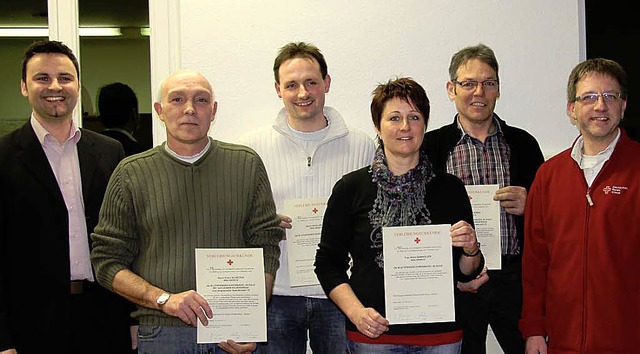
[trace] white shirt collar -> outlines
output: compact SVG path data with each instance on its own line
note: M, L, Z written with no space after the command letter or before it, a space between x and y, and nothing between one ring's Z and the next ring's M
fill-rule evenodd
M572 149L571 154L572 157L580 167L582 169L591 168L608 160L611 156L618 141L619 141L621 134L620 130L618 127L616 137L606 148L594 156L583 155L584 139L582 135L578 137Z
M35 133L37 138L41 145L45 144L45 139L48 135L51 138L53 138L48 130L36 119L32 113L30 119L30 123ZM70 132L69 136L66 141L73 140L75 144L80 140L81 134L80 130L72 119L71 123Z

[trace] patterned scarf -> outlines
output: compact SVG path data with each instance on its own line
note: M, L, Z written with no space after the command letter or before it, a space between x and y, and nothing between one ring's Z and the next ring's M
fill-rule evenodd
M373 163L370 167L373 182L378 186L373 208L368 215L373 228L392 226L406 226L431 223L430 214L424 202L426 184L435 176L425 153L421 150L418 165L401 176L396 176L389 170L384 153L384 149L380 144L376 151Z

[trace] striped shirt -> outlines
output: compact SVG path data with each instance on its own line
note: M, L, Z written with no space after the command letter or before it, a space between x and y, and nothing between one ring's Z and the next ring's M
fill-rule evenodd
M448 154L446 165L447 172L459 177L465 185L475 185L498 184L500 188L510 185L510 169L509 165L510 149L505 139L498 120L494 118L494 122L497 129L486 138L484 142L470 136L462 127L457 117L458 127L463 133L453 150ZM500 234L502 254L516 255L520 253L516 232L515 216L506 212L504 208L500 206Z

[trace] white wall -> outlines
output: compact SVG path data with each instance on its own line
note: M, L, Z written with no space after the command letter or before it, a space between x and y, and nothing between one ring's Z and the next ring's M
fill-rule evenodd
M525 129L537 137L546 156L550 156L568 147L577 133L565 114L566 99L565 87L569 72L584 56L583 0L567 1L548 0L506 1L437 0L407 1L366 0L342 1L338 0L270 1L151 0L152 54L153 90L164 75L180 67L194 68L205 74L213 83L219 105L218 117L210 133L214 138L231 141L248 129L271 123L282 104L274 91L272 67L277 50L289 41L307 41L316 44L326 56L333 83L326 102L340 111L350 124L374 136L369 112L370 94L375 85L394 76L411 76L424 86L431 100L432 110L429 130L452 122L455 109L445 92L450 56L460 48L482 42L494 48L500 64L501 95L495 111L507 122ZM154 130L156 143L165 140L161 123L157 121ZM178 56L170 62L163 58L167 56Z

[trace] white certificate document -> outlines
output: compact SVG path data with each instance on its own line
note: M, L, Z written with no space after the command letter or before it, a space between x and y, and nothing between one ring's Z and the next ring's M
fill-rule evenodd
M452 249L450 233L450 225L418 225L420 226L386 227L382 228L383 240L384 274L386 317L392 324L447 322L455 320L454 299L454 287L452 261Z
M501 269L500 215L500 208L499 201L494 201L493 198L500 185L494 184L492 185L467 185L466 187L472 207L476 236L481 245L482 252L485 259L485 266L489 269Z
M323 219L326 208L328 197L321 198L293 199L284 201L284 209L283 213L291 217L291 221L292 228L287 230L287 255L289 270L290 286L294 287L299 286L318 285L319 283L314 271L314 264L316 252L320 239Z
M206 299L213 311L213 316L206 327L198 320L197 329L197 343L217 343L231 339L238 342L263 342L267 340L265 276L264 268L262 248L245 248L233 249L196 249L196 291Z

